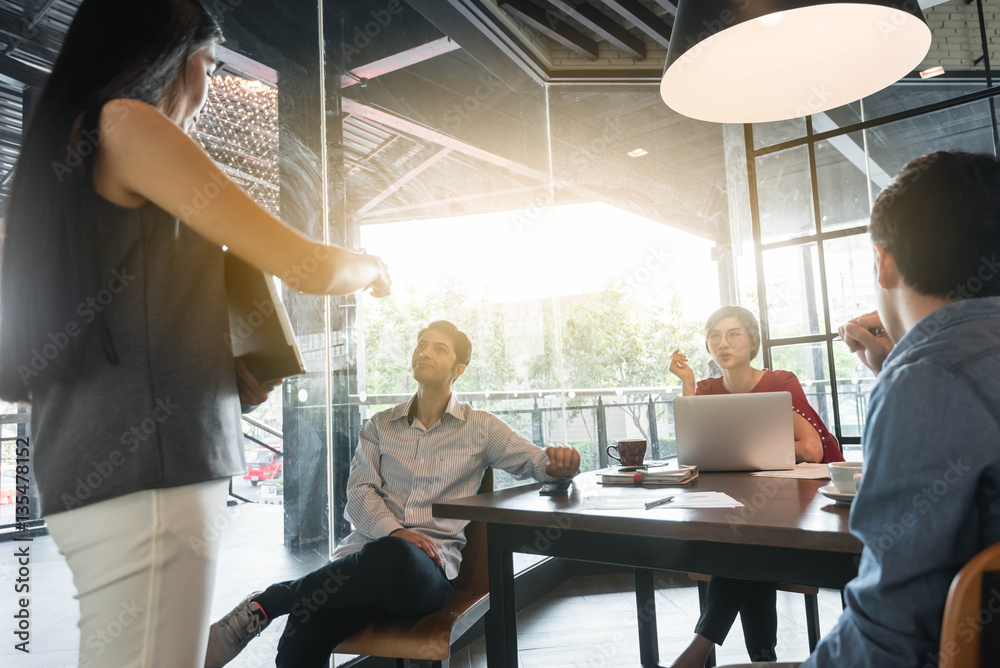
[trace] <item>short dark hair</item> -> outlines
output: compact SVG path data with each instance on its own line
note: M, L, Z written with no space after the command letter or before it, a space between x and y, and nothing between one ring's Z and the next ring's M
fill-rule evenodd
M418 340L429 330L438 331L448 336L451 341L454 350L456 354L457 363L467 365L471 362L472 345L468 336L453 324L447 321L440 320L429 323L425 328L421 329L418 335Z
M760 328L757 320L753 313L743 307L735 306L724 306L712 313L706 322L705 331L706 336L722 319L732 317L737 318L746 331L751 343L751 360L755 359L759 351L760 345ZM705 349L708 350L707 340Z
M1000 295L1000 274L994 268L1000 247L1000 164L993 156L944 151L925 155L908 163L878 197L873 208L870 227L871 238L892 254L904 282L921 294L951 299Z

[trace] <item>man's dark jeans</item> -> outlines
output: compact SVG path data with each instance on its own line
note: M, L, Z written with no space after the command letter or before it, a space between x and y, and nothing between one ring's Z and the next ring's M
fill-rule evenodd
M440 609L450 601L455 585L424 551L402 538L390 536L368 544L358 552L329 563L299 579L272 585L256 599L270 619L289 614L285 630L278 644L277 668L321 668L326 666L333 648L350 635L366 625L377 615L420 616Z

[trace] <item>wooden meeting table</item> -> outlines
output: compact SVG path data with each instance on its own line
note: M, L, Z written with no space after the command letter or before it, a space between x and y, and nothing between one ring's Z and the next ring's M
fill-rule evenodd
M516 612L512 553L519 552L634 567L640 652L642 666L659 665L653 578L654 570L672 570L840 589L857 574L862 544L848 532L848 511L817 492L830 481L754 477L747 473L705 473L686 487L635 490L600 486L595 473L578 474L568 497L539 496L536 484L432 504L434 517L486 522L489 560L490 607L486 621L488 667L493 668L517 668ZM601 511L583 508L585 497L638 492L647 497L668 496L675 490L724 492L744 504L742 508L691 509L671 508Z

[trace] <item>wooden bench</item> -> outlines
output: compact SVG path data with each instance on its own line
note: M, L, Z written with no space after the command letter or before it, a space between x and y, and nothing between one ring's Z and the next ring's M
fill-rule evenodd
M467 542L462 551L462 560L453 595L449 604L440 610L420 618L379 618L343 641L334 649L334 653L395 658L398 666L409 668L411 660L430 662L448 668L452 644L484 615L489 607L488 567L485 523L472 521L464 530ZM480 494L493 492L493 470L487 468L479 490Z

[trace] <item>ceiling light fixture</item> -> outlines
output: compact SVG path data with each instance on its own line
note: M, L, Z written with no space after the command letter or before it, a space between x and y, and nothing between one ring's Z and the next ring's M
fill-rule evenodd
M923 79L927 79L943 75L946 72L942 66L936 66L921 71L919 76Z
M627 154L629 157L636 158L648 155L648 151L641 148L636 149L628 152Z
M674 111L699 120L727 123L750 123L776 121L805 116L845 105L887 87L916 68L929 50L932 35L915 0L867 0L850 2L830 0L679 0L660 92L663 99Z

